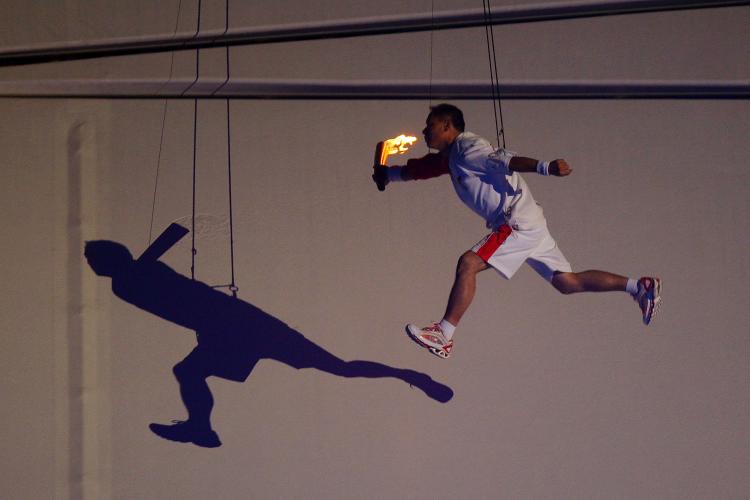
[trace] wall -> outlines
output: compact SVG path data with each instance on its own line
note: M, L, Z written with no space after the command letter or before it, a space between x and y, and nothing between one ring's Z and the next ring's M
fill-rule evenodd
M108 278L95 276L81 254L85 240L106 239L124 243L136 256L147 246L153 208L153 238L172 221L191 222L192 101L23 100L1 99L0 148L3 223L2 342L2 498L738 498L748 490L747 367L748 172L743 167L750 109L746 101L510 101L503 104L510 149L538 158L566 157L576 171L566 179L526 176L559 244L576 269L601 268L628 275L659 274L665 281L663 313L646 329L633 302L623 294L561 296L525 267L510 283L490 271L480 274L477 298L457 333L454 357L443 362L412 345L403 333L403 324L440 319L457 256L484 235L484 224L459 204L447 179L396 185L379 194L368 177L374 142L397 133L421 131L427 106L421 102L233 101L231 105L235 260L239 295L343 360L367 360L424 373L453 390L453 399L441 404L398 378L352 379L263 359L243 384L210 378L216 404L212 421L224 444L213 450L158 439L147 424L186 417L171 368L195 346L195 333L129 305L113 295ZM747 79L747 7L498 28L503 78ZM373 78L398 46L407 50L404 78L426 78L428 34L236 49L238 76ZM229 282L225 103L201 101L198 109L196 278L211 285ZM115 17L103 2L90 12L68 1L61 24L19 5L10 6L28 19L49 19L3 40L5 44L174 30L175 4L146 17L137 3ZM435 78L483 77L487 65L480 31L435 33ZM131 71L167 78L169 56L2 70L2 78L92 75L121 79ZM469 129L491 138L495 128L489 102L456 102L465 111ZM237 25L316 18L303 7L259 14L237 7ZM164 255L163 261L183 275L190 275L189 236ZM379 14L347 3L340 16ZM221 19L223 5L205 4L207 18ZM424 12L428 3L403 8Z

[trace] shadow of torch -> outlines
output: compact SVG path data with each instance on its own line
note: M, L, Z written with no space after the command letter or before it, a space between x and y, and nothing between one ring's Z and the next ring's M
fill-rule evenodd
M168 250L173 246L190 231L177 223L172 223L157 239L152 242L149 246L137 260L139 262L156 261Z
M412 136L407 136L402 134L397 137L383 141L377 143L375 150L374 161L374 167L381 165L386 166L388 156L395 154L404 154L417 140L417 138ZM385 191L385 184L379 180L377 183L377 187L379 191Z

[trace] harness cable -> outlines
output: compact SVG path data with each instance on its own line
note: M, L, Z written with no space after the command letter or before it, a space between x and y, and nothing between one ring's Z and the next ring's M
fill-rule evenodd
M432 108L432 91L433 69L433 46L434 24L434 0L431 0L431 28L430 33L429 56L429 85L428 90L429 104L429 108Z
M152 243L153 227L158 187L158 183L161 160L161 157L164 139L165 124L169 99L165 98L164 102L162 122L157 160L156 173L154 185L154 191L153 195L151 217L149 231L148 245ZM170 70L168 79L162 87L163 88L171 81L173 76L174 60L175 53L172 50L171 55ZM178 4L177 20L176 21L173 36L175 36L178 29L181 10L182 0L180 0Z
M232 191L231 147L231 132L230 109L230 100L227 96L226 101L227 135L227 152L228 186L229 218L230 240L230 251L231 283L228 285L221 285L214 288L227 287L232 293L233 297L237 298L238 287L235 280L234 238L233 237L233 214ZM226 49L226 77L223 83L212 92L212 96L220 90L229 82L230 76L230 48L227 44ZM226 8L226 22L224 34L228 33L229 23L229 0L226 0L225 4Z
M239 289L235 281L234 243L233 232L233 220L232 197L231 155L231 136L229 99L227 98L226 102L227 106L227 148L228 182L229 219L230 233L230 252L231 274L231 284L229 285L229 289L234 297L236 298ZM227 52L229 51L229 47L227 47Z
M195 280L195 260L197 252L195 244L196 186L196 181L197 141L198 97L194 97L193 142L193 157L192 180L192 206L191 229L192 246L191 249L191 279ZM199 78L200 60L200 49L196 49L196 75L194 81L182 92L182 96L191 88L195 85ZM196 32L196 38L200 32L201 14L201 6L202 0L198 0L198 10Z
M492 19L490 0L483 0L483 8L488 55L489 64L494 116L496 128L496 134L498 147L500 147L502 136L502 146L505 150L506 142L505 131L502 112L502 103L500 93L500 88L494 36L494 28L491 24L491 17ZM498 110L500 120L498 121Z
M226 86L229 81L230 76L229 69L229 45L226 45L226 77L222 84L215 89L211 94L212 96L214 95ZM225 29L221 36L225 36L228 32L229 24L229 0L226 0L225 5ZM227 97L227 104L229 100Z
M228 287L234 297L237 298L238 287L235 278L233 224L232 182L231 165L231 136L230 101L228 97L226 101L227 117L227 152L230 243L231 284L227 285L219 285L212 288ZM197 251L195 244L196 189L197 155L197 110L198 100L197 96L194 100L193 140L193 168L192 191L192 214L191 218L192 230L191 267L191 279L195 280L195 258ZM158 181L163 143L168 99L165 99L165 103L157 162L157 166L149 234L149 244L151 243L158 185ZM230 74L230 61L229 46L226 46L226 68L227 76L223 83L211 93L214 95L229 82ZM182 96L198 82L200 65L199 49L196 49L196 76L192 83L182 92ZM194 38L198 36L200 30L201 12L201 0L198 2L198 15L196 31ZM229 21L229 4L226 0L226 26L223 34L228 33ZM174 52L173 51L168 82L172 79L173 72ZM182 0L178 6L177 24L179 22ZM175 34L178 29L175 25Z

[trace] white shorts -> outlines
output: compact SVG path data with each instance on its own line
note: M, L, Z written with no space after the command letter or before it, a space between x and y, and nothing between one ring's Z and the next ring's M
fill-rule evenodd
M471 250L509 280L525 261L547 281L551 281L555 272L572 272L571 266L559 248L549 232L546 225L533 229L513 230L506 223L479 241Z

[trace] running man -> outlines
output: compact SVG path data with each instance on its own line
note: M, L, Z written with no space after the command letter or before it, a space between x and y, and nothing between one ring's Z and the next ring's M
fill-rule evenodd
M472 210L484 219L491 232L460 257L445 313L441 321L422 328L408 323L405 331L415 342L440 358L447 359L452 353L454 331L474 298L477 273L491 267L509 280L525 261L540 275L562 293L621 291L629 293L640 307L644 324L648 325L657 313L660 303L661 280L655 277L629 278L605 271L593 270L574 272L549 232L542 209L535 201L528 186L519 173L526 172L565 177L573 171L565 160L542 161L520 156L504 149L495 149L486 140L466 130L462 111L449 103L431 107L423 133L427 146L438 151L417 159L409 159L405 166L387 167L382 165L374 167L373 181L385 184L396 181L420 180L450 174L457 195Z

